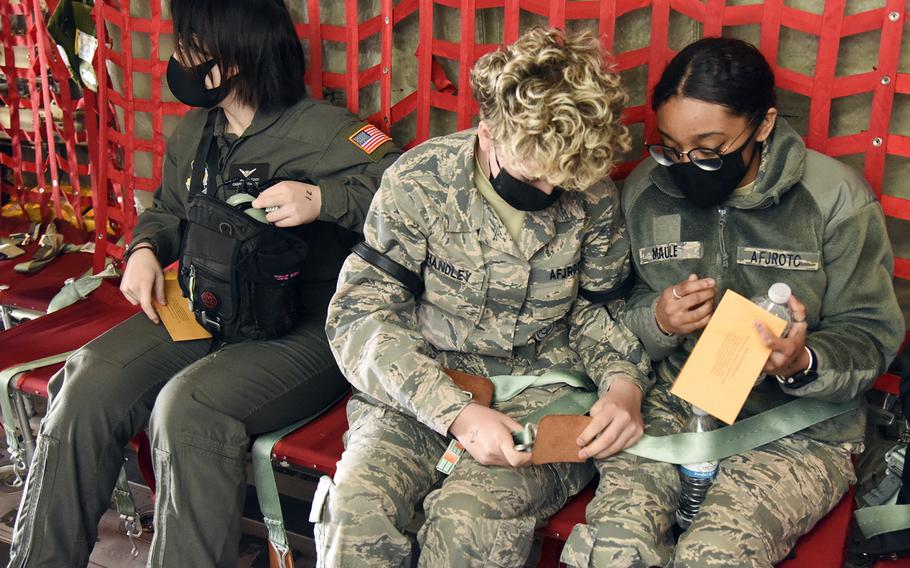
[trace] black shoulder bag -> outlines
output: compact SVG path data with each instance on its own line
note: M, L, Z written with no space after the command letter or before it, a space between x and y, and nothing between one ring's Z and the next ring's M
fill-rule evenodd
M179 262L179 282L198 322L218 340L229 342L275 338L285 334L297 324L303 313L301 290L303 264L308 252L307 242L295 233L257 220L237 208L217 199L218 149L213 137L217 109L209 112L201 141L195 156L189 192L187 217ZM214 189L209 196L202 192L203 174L208 169L208 187Z

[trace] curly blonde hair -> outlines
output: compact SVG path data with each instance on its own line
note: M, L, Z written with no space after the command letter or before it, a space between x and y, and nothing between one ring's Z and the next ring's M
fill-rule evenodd
M569 35L557 29L533 28L522 35L515 43L485 55L478 60L471 72L471 88L480 108L480 117L489 128L498 151L504 151L517 159L523 171L517 173L531 179L540 178L570 190L582 190L608 177L619 157L631 147L629 133L621 121L621 111L628 97L621 85L619 76L606 65L604 52L595 36L589 32Z

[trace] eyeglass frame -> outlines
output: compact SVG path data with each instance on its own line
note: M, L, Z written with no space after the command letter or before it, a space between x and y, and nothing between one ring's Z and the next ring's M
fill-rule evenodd
M730 141L715 148L696 147L686 152L682 152L667 145L658 143L652 144L645 144L645 148L656 162L664 167L668 167L679 164L684 156L695 166L704 171L718 171L723 165L723 156L729 153L731 146L747 131L754 121L749 121L744 129L735 137ZM690 154L695 151L710 152L715 153L720 161L720 165L714 169L704 167L695 160L693 160ZM652 147L658 147L669 151L676 155L677 161L672 164L666 165L661 163L657 158L652 151ZM748 137L741 147L747 146L757 132L760 127L760 123Z

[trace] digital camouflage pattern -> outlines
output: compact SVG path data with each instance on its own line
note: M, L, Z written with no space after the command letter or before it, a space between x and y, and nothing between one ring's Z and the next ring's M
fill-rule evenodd
M367 218L364 233L368 245L420 276L427 288L418 299L397 279L353 255L346 261L328 314L327 333L339 366L360 394L349 409L352 431L329 498L323 534L338 535L325 539L319 551L333 565L347 565L343 554L352 553L351 565L364 562L367 548L382 558L383 548L367 545L392 539L402 545L400 517L408 515L436 478L435 465L446 446L448 427L470 400L441 369L449 368L485 376L539 374L556 367L587 372L603 393L616 378L629 379L648 390L648 357L634 335L610 315L623 307L618 301L608 309L578 297L579 288L601 293L619 287L630 275L629 250L615 186L607 181L580 193L566 192L550 209L526 214L520 238L515 242L473 184L475 131L466 131L432 140L408 152L387 171ZM541 496L538 477L548 467L520 469L486 468L460 463L448 482L457 487L463 475L481 479L474 469L503 480L470 492L482 501L491 491L501 508L506 493L529 517L541 519L555 511L566 491L550 491ZM372 512L388 519L363 529L349 526L341 506L354 506L355 499L334 498L352 492L375 493L385 506ZM462 510L439 497L453 512L444 516L462 518L472 538L458 547L479 553L489 548L496 532L486 530L484 518L466 504ZM437 561L451 553L434 544L422 554ZM377 407L373 419L361 419L356 412L364 402ZM396 462L377 467L374 443L386 448L381 454ZM397 479L424 479L419 486L395 487ZM527 544L510 538L508 547L523 550ZM406 434L386 432L402 428Z
M644 568L652 566L738 568L770 568L786 557L799 537L808 531L835 506L855 479L849 449L842 445L822 442L798 434L721 461L719 473L691 527L683 534L674 550L670 528L674 524L680 485L676 466L622 453L596 463L601 480L595 497L586 510L587 525L576 525L565 546L560 560L571 567L623 568ZM665 435L681 431L688 412L686 404L669 392L667 385L657 385L649 393L643 406L643 417L648 435Z
M315 535L320 567L411 566L412 542L406 532L422 499L425 520L418 534L421 552L418 565L427 568L481 566L522 567L530 551L537 522L556 513L570 496L581 490L595 474L589 464L555 464L517 468L479 465L466 451L448 478L434 468L449 441L413 418L359 393L349 402L350 426L345 452L334 479L325 476L320 482L325 499L314 502ZM518 419L574 389L563 385L529 389L496 408Z

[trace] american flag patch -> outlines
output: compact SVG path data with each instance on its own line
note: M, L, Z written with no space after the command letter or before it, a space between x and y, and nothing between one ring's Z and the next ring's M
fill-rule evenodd
M349 139L352 143L360 148L368 154L372 154L376 149L384 143L392 139L375 126L368 124L354 133Z

